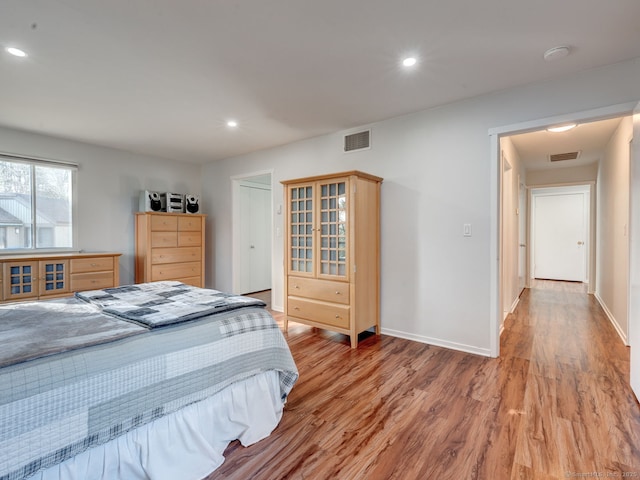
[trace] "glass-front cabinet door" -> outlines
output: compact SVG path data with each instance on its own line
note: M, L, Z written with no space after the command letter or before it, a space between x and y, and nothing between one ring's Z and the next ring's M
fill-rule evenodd
M320 248L318 277L347 277L347 263L348 259L347 240L347 192L345 179L319 184L319 201L320 207L319 230L319 240Z
M288 187L289 217L289 237L288 241L289 257L288 270L290 274L337 280L348 280L348 274L348 188L348 179L343 178L300 184L293 184Z
M39 274L38 269L39 265L37 261L29 261L21 262L17 261L4 263L4 300L20 299L34 297L38 297L38 278Z
M66 293L70 291L68 281L68 260L51 260L49 261L40 261L39 267L40 273L40 279L39 292L40 296L49 295L54 295Z
M314 188L313 184L306 184L304 185L294 185L289 188L289 208L290 214L289 223L289 249L290 265L288 266L289 272L312 276L314 275L314 253L313 255L314 241Z

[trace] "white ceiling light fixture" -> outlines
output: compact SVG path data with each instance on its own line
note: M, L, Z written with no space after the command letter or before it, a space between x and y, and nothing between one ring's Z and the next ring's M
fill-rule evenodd
M26 57L27 53L24 51L18 48L14 47L7 47L6 46L5 51L14 56L19 57Z
M549 49L545 52L543 56L545 61L554 61L567 56L570 52L570 47L566 46L558 46Z
M555 133L559 133L568 131L576 127L578 125L574 123L571 124L567 124L554 127L551 127L547 128L547 131Z
M414 57L408 57L404 59L403 58L402 65L405 67L411 67L417 64L417 59Z
M227 124L228 127L232 128L236 128L238 125L237 121L233 120L228 120L226 124Z

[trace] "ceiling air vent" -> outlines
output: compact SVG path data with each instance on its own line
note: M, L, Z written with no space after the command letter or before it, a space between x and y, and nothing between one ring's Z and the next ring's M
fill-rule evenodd
M344 152L349 152L366 149L370 148L370 130L364 131L344 136Z
M580 151L574 151L576 152L571 152L556 154L551 154L549 157L550 162L557 162L569 160L574 160L578 158L580 154Z

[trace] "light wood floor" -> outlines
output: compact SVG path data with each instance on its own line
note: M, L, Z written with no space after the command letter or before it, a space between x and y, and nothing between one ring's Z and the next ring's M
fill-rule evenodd
M508 317L501 341L501 359L491 359L386 336L365 338L357 350L350 349L347 337L291 323L288 340L301 375L289 398L281 423L270 437L246 449L234 441L227 449L225 463L206 480L229 479L403 479L530 479L609 478L640 477L640 408L628 385L629 354L594 298L585 293L581 284L541 281L524 292L516 312Z

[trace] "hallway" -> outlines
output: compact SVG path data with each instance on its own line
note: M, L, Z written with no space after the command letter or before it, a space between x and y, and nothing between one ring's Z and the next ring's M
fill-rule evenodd
M591 472L621 476L624 471L640 476L640 408L629 386L629 348L625 347L594 297L586 294L586 285L579 283L535 280L531 289L525 291L515 312L509 318L501 340L502 362L525 362L526 382L520 423L515 444L513 478L540 478L545 474L560 478L562 474Z

